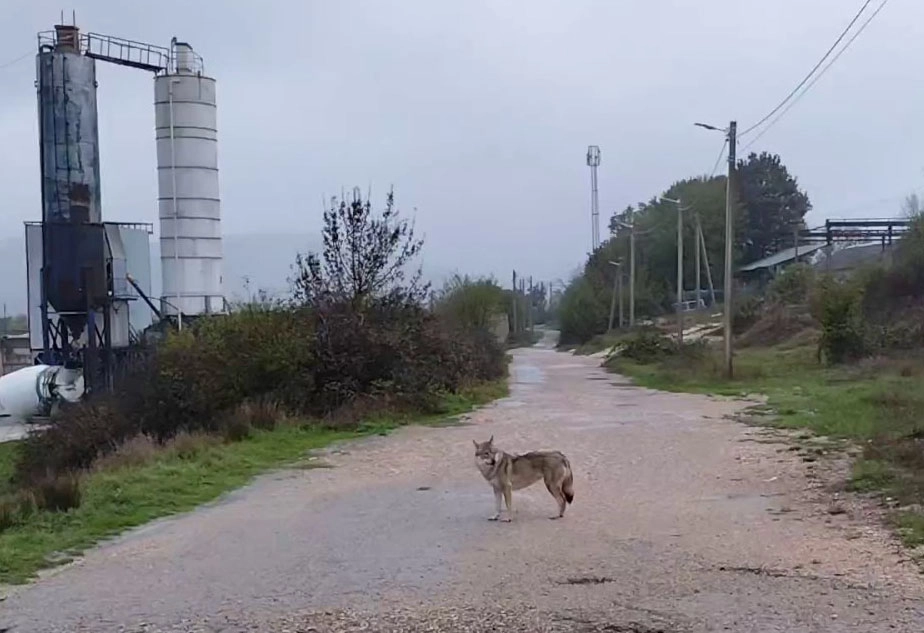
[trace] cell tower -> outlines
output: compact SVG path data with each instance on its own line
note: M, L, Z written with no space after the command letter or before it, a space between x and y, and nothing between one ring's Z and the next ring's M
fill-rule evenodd
M592 239L592 251L596 251L600 244L599 215L598 183L597 176L597 168L600 164L600 148L595 145L589 145L587 152L586 161L591 170L591 217Z

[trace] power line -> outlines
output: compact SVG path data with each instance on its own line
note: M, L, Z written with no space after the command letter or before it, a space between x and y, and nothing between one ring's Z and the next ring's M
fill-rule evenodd
M4 63L0 65L0 70L4 69L17 63L33 55L34 55L34 51L30 51L14 59Z
M787 104L792 97L804 86L840 43L870 4L873 0L866 0L853 18L820 60L815 65L811 70L782 101L760 120L739 134L739 138L743 137L761 125L768 120Z
M721 149L710 174L709 179L713 178L718 170L720 164L725 155L725 151L728 143L727 137L723 142Z
M753 145L785 115L814 85L852 44L885 6L889 0L882 0L882 2L831 60L821 70L803 90L789 103L785 109L781 112L743 148L745 150Z

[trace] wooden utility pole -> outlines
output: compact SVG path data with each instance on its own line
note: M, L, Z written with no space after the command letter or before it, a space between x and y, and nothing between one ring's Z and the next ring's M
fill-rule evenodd
M620 264L616 262L610 261L609 264L613 266L615 270L611 299L608 322L608 332L613 331L617 297L620 267Z
M694 243L695 265L695 289L696 293L695 297L696 305L696 311L700 311L701 303L700 295L701 293L701 274L700 243L699 220L698 214L694 212L695 225L694 228Z
M678 346L682 346L683 342L683 242L682 199L679 198L675 201L677 206L677 306L676 310L677 326L677 340Z
M733 212L735 204L734 180L736 167L736 148L737 126L736 121L731 121L728 130L728 167L726 193L726 216L724 288L723 298L724 304L724 356L726 375L730 380L733 376L732 324L733 304L732 290L733 282L733 245L734 241Z
M513 270L512 279L512 315L513 335L516 336L518 330L517 305L518 301L517 282L517 275L515 270Z
M629 307L629 324L630 328L635 326L635 236L634 212L630 214L630 233L629 237L630 263L630 273L629 284L630 288Z
M700 240L700 245L705 266L707 281L710 291L711 306L714 308L716 301L715 290L711 273L711 269L708 257L708 252L705 245L704 235L700 224L697 228Z
M623 270L620 265L617 270L618 286L619 315L618 320L619 329L623 329L625 324L624 317L624 303L623 280Z

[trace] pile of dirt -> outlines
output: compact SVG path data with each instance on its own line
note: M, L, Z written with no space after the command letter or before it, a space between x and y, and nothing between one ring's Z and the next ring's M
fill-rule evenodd
M820 333L818 323L810 316L807 305L778 305L770 308L762 314L758 320L739 337L737 342L740 347L762 347L778 345L792 341L797 341L801 344L806 344L817 340Z

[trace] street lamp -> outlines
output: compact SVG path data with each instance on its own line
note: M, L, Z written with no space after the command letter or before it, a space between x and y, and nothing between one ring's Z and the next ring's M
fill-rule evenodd
M734 204L733 179L736 165L737 121L731 121L728 127L724 129L704 123L694 123L694 125L708 130L721 132L726 135L728 146L728 168L726 188L725 249L724 304L724 351L726 370L726 374L729 379L733 377L732 344L732 260L734 235L733 230L733 208Z

